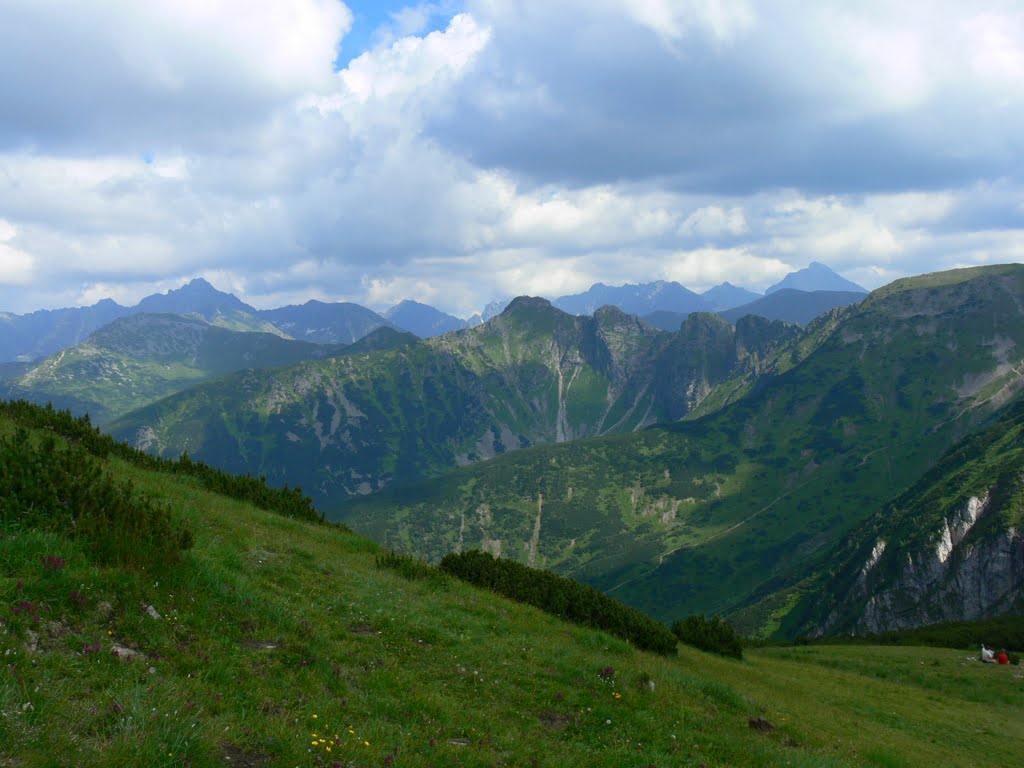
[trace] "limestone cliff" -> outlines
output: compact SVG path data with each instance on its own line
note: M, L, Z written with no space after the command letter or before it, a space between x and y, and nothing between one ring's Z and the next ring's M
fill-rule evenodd
M942 621L973 620L1009 613L1024 600L1024 538L1015 526L994 533L980 529L973 535L979 521L991 508L991 496L970 498L947 518L926 545L888 553L895 562L895 575L875 572L888 549L884 540L879 540L864 565L847 602L863 602L862 612L851 628L857 633L904 629ZM832 632L841 613L837 609L819 630Z

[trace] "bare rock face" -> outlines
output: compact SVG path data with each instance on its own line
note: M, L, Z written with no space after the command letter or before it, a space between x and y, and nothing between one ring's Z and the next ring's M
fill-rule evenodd
M943 521L939 529L922 545L893 551L880 539L865 562L847 599L847 604L864 600L863 609L852 630L859 633L904 629L943 621L974 620L1008 613L1024 599L1024 537L1015 526L996 531L979 531L979 522L992 511L991 497L987 494L970 498ZM819 630L826 633L837 630L838 612L834 612Z
M876 593L869 598L857 631L875 632L908 628L941 621L974 620L1007 613L1015 602L1020 600L1024 583L1024 540L1016 528L1010 528L989 540L955 548L951 551L940 549L914 557L908 555L906 565L893 587ZM947 551L946 561L941 557Z

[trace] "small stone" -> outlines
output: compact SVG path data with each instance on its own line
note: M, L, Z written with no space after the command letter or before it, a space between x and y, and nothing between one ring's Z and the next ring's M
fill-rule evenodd
M112 649L113 654L124 661L131 661L144 655L142 653L136 650L114 643Z
M155 620L159 620L162 618L156 609L151 605L147 605L144 610L149 616Z

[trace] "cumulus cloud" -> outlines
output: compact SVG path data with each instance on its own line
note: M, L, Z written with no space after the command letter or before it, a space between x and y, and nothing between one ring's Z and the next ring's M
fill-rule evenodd
M372 45L334 71L353 13L339 0L283 0L272 7L233 0L102 0L69 10L58 0L0 0L0 67L20 75L0 84L0 310L92 302L107 295L128 302L200 274L262 307L315 299L361 301L379 310L410 297L466 317L494 297L528 293L555 296L603 283L675 279L697 290L725 280L759 290L817 258L869 288L905 274L964 264L1020 259L1024 219L1024 14L1014 2L845 3L583 0L448 0L396 8Z
M733 207L727 210L719 205L711 205L699 208L687 217L685 221L679 226L679 233L684 236L694 236L704 238L714 238L721 235L729 235L738 236L746 233L749 229L743 207Z
M108 0L72 5L61 0L0 0L0 67L19 76L0 80L0 147L26 147L45 152L53 149L86 153L130 150L135 152L185 145L191 148L230 147L264 119L267 110L292 99L296 91L329 88L331 69L338 43L351 24L351 13L338 0L285 0L256 7L244 0L156 0L140 3L129 0Z
M999 105L988 88L978 89L981 40L992 31L990 17L1013 30L1021 15L1010 6L993 8L980 29L973 6L952 3L904 4L784 3L742 10L735 22L668 23L668 6L713 22L722 11L721 3L560 3L556 12L539 0L524 0L512 9L505 3L481 3L478 13L498 30L471 77L463 81L457 108L431 122L434 137L482 165L509 168L535 181L586 184L665 177L688 191L749 194L766 188L797 186L832 192L878 191L906 185L931 188L973 180L1011 164L1019 172L1021 140L1014 128L1024 114L1020 98ZM1016 48L1008 36L990 71L1012 70ZM1007 84L1004 96L1020 87ZM638 13L648 21L636 25Z
M28 283L31 278L34 264L31 256L15 247L12 242L17 237L17 229L6 220L0 218L0 284L18 285Z

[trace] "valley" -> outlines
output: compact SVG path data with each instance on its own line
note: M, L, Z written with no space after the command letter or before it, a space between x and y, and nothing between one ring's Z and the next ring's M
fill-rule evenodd
M807 357L784 372L762 379L746 397L703 418L649 427L641 431L518 452L416 485L399 487L339 509L338 517L390 546L436 558L457 545L483 547L522 560L532 548L538 499L545 499L536 562L582 579L666 621L692 612L729 613L803 578L862 520L918 479L952 445L981 425L1021 391L1020 356L1024 343L1020 322L1024 269L1016 266L907 279L875 293L858 308L821 319L800 342ZM746 631L773 631L773 620L764 618Z
M273 485L301 486L328 515L396 550L438 561L447 552L478 548L581 579L665 621L700 612L729 615L747 635L789 635L841 626L810 617L803 605L826 605L819 597L842 544L860 540L860 527L935 465L945 451L984 426L1017 397L1022 385L1024 267L1010 265L939 273L897 281L848 306L835 306L802 326L748 314L730 322L710 312L692 312L675 331L662 331L610 305L588 315L569 315L542 298L521 297L481 325L423 339L382 326L353 344L314 344L256 332L227 330L195 316L136 314L118 319L83 343L34 365L9 364L4 392L88 412L116 437L161 456L187 455L228 471L265 477ZM201 285L176 296L193 309L224 314L232 299ZM1016 597L977 610L978 618L1014 609ZM785 297L794 289L781 285L763 300ZM888 619L876 616L866 627L886 629ZM914 621L953 617L935 611ZM1013 527L1004 514L998 531Z

